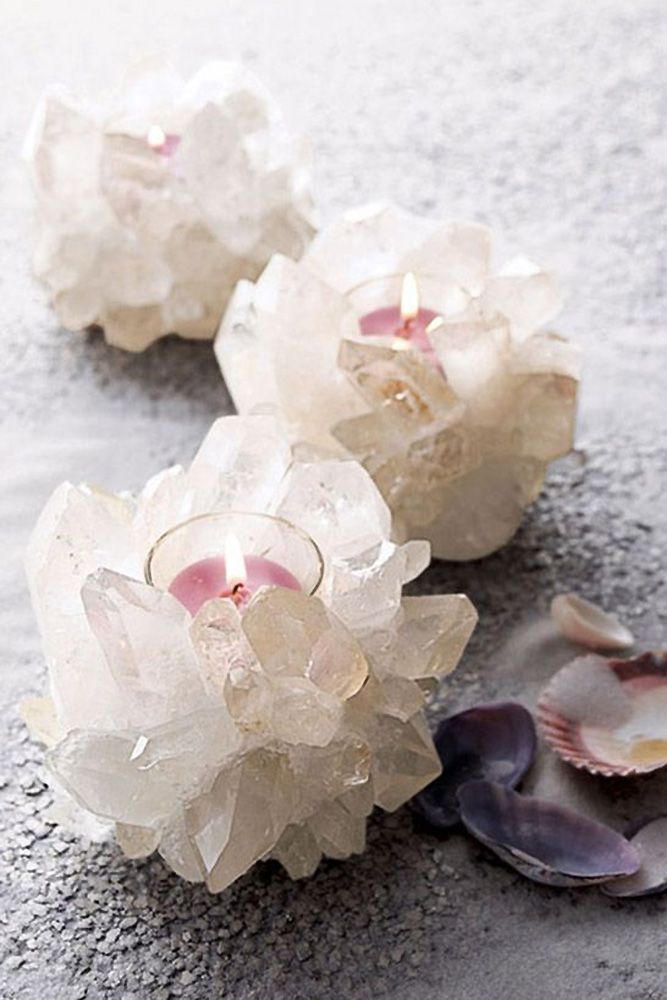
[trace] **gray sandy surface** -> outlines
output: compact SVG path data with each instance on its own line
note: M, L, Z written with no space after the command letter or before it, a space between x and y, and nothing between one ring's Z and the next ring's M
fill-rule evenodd
M311 134L317 153L317 181L324 219L348 204L386 195L417 211L477 219L500 229L508 241L560 269L570 297L560 327L585 345L587 360L577 454L552 471L546 492L504 552L475 565L432 565L414 591L466 590L479 607L481 623L453 683L432 714L501 694L533 702L540 687L575 651L555 636L544 614L553 593L571 588L618 611L648 648L664 644L666 623L667 345L665 297L667 170L666 12L664 0L390 0L302 0L189 0L188 5L120 0L1 0L0 241L1 434L0 627L3 640L0 734L0 998L163 1000L170 997L299 1000L382 998L659 1000L667 996L667 897L620 904L594 891L558 891L527 883L459 833L443 840L416 829L407 810L372 818L367 853L345 863L325 863L311 880L293 884L274 864L259 866L220 897L182 883L157 860L128 863L113 846L82 846L43 821L50 797L41 780L41 749L29 741L16 712L17 700L42 688L45 669L22 575L22 552L31 524L52 487L62 478L89 479L113 488L136 487L165 463L188 458L213 417L231 408L209 347L167 340L138 358L113 350L97 335L72 335L60 330L29 273L29 195L17 153L30 112L43 85L55 80L92 87L110 84L130 57L164 49L185 72L214 56L242 56L276 92L295 126ZM665 777L607 783L570 772L545 754L531 785L621 826L627 818L667 807Z

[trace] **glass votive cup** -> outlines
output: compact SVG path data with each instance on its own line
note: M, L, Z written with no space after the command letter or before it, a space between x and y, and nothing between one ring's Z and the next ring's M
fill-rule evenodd
M149 551L144 567L146 583L163 590L169 590L177 577L190 567L207 560L224 557L227 540L232 535L244 558L257 563L263 561L285 571L298 584L298 588L309 595L315 594L320 585L324 572L324 562L320 549L312 538L296 525L282 518L262 513L225 511L198 515L176 525L160 536Z

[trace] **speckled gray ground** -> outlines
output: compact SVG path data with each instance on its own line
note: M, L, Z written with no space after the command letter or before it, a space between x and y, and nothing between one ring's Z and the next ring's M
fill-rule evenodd
M663 644L667 622L664 550L667 539L667 335L664 328L667 177L667 17L663 0L504 0L342 0L329 4L295 0L190 0L179 15L164 1L90 3L85 0L2 0L0 160L0 309L2 448L0 628L4 643L1 703L0 998L164 1000L169 997L298 1000L385 998L396 1000L557 1000L658 1000L666 996L667 901L659 899L621 905L594 892L565 892L529 885L458 834L443 841L415 830L408 812L373 818L366 855L343 864L326 863L309 882L293 884L273 866L259 867L219 898L178 882L157 860L127 864L111 846L85 849L42 822L48 796L40 779L40 749L29 742L15 712L16 701L42 685L43 663L22 577L21 554L31 523L54 483L65 477L99 480L112 487L137 486L160 465L189 455L212 417L230 406L208 348L169 340L138 359L113 351L97 336L71 336L58 329L28 273L28 197L17 155L31 107L44 83L61 79L77 86L107 84L132 54L164 48L187 71L209 57L242 55L277 93L294 123L314 137L322 214L383 193L416 210L472 217L501 228L511 241L561 268L571 297L561 325L585 345L588 360L579 435L582 452L552 473L547 491L511 547L482 563L464 566L434 565L418 585L419 590L465 589L480 607L481 624L461 667L449 703L464 705L500 692L532 700L541 683L572 653L550 630L543 613L554 591L572 587L621 611L646 646ZM565 771L546 756L533 784L620 823L626 818L667 804L665 778L605 785Z

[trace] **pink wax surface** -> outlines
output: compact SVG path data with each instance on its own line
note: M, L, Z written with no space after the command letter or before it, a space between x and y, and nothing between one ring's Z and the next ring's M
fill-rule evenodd
M181 136L174 134L167 134L164 141L156 150L161 156L170 157L175 153L179 146L181 141Z
M170 584L169 590L193 616L207 600L217 597L232 597L227 581L225 559L221 556L214 556L195 562L181 571ZM252 594L263 585L279 586L288 589L301 590L299 582L285 567L263 556L249 554L244 556L247 576L244 586L245 591Z
M378 336L404 338L412 346L419 349L430 363L439 368L440 364L434 351L428 336L425 331L430 322L438 316L437 312L424 308L420 308L415 318L407 322L403 320L399 307L389 306L380 308L365 315L359 319L360 330L363 336Z

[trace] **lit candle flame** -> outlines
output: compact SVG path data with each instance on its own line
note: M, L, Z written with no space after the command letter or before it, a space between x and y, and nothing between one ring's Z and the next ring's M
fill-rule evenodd
M419 312L419 286L416 277L413 272L407 272L403 278L401 290L400 307L400 312L402 320L406 324L415 319Z
M166 140L166 134L160 126L153 124L148 130L146 139L148 144L154 149L158 149L163 146Z
M234 534L230 533L226 536L224 549L225 553L225 567L227 588L232 591L237 587L245 584L247 577L246 565L241 546L237 538Z

